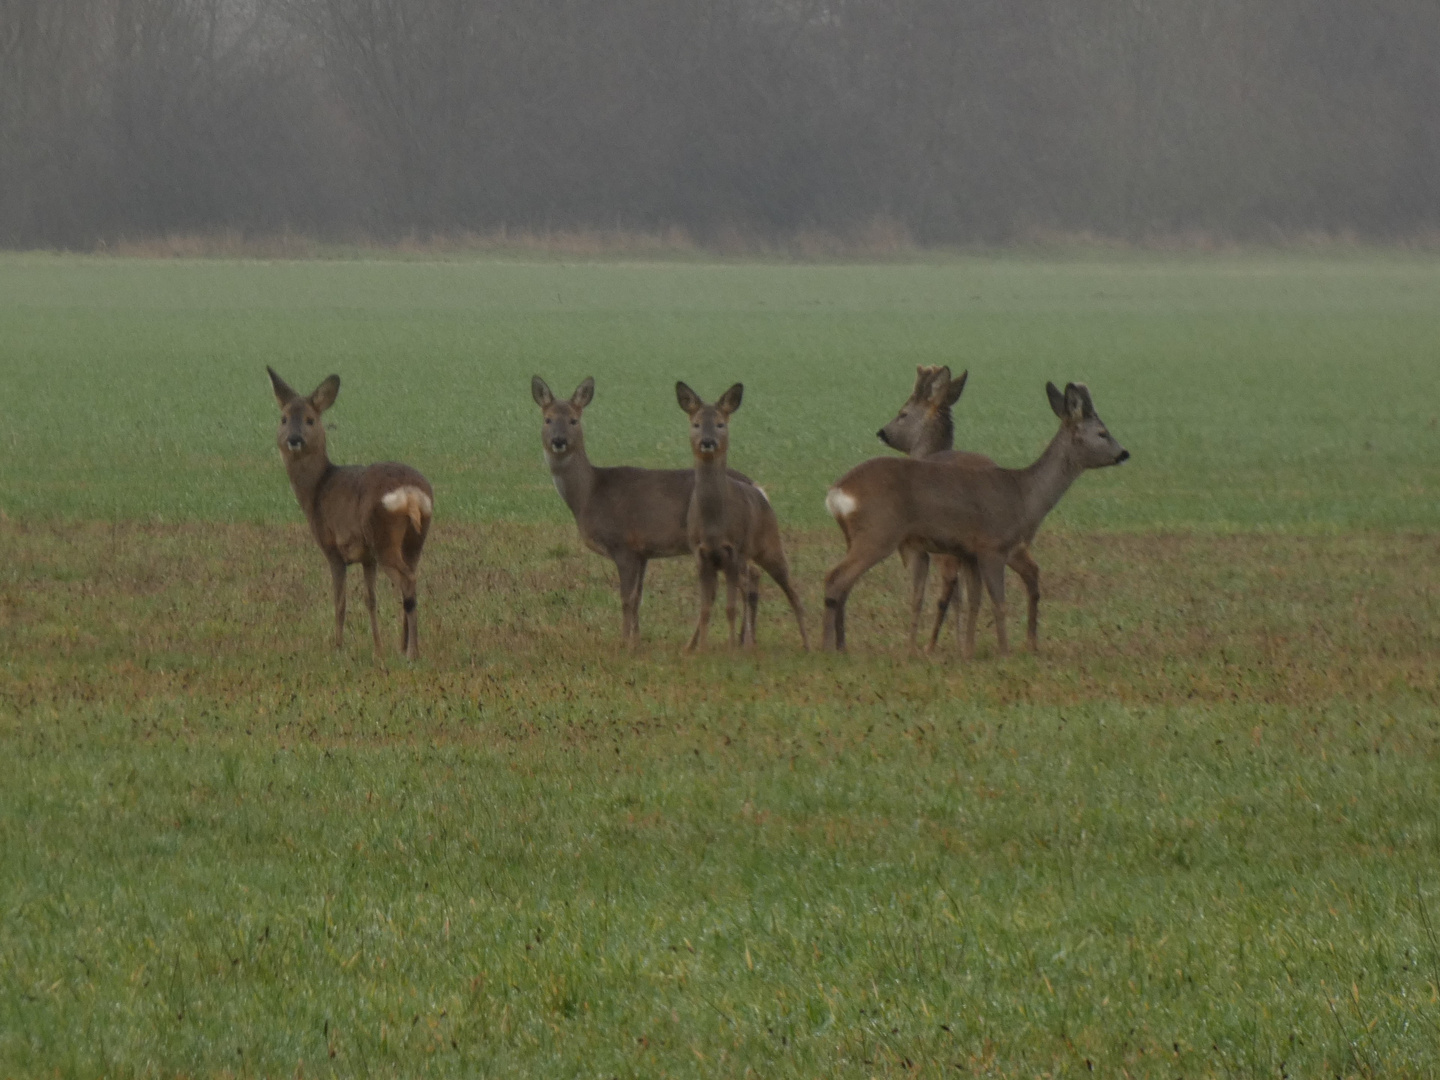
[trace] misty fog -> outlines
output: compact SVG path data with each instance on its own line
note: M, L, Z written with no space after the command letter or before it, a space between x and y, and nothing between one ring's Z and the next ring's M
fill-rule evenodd
M0 0L0 244L90 247L116 237L221 229L344 237L515 228L682 228L702 242L728 230L762 236L809 228L845 235L883 221L920 243L997 242L1051 230L1128 238L1194 232L1242 240L1318 230L1392 239L1440 224L1440 5L1430 0L639 0Z

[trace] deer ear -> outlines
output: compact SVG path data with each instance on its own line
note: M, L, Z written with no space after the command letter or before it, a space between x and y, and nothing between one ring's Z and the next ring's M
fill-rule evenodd
M961 373L960 378L950 381L944 396L943 403L946 408L951 407L957 402L964 390L968 377L968 369Z
M703 402L695 391L682 381L677 381L675 388L678 405L691 417L703 407Z
M946 392L950 384L951 376L948 366L938 366L931 369L931 377L924 397L937 407L944 404Z
M317 412L323 412L333 405L338 395L340 384L340 379L338 375L333 374L322 382L310 396L310 402Z
M552 391L541 377L537 375L532 377L531 385L532 397L537 405L543 409L553 404L554 398Z
M587 407L593 399L594 393L594 377L587 377L576 389L572 395L570 402L573 407L580 409Z
M741 404L743 393L743 384L737 382L724 393L717 403L717 409L727 416L738 410Z
M279 406L283 409L299 396L268 364L266 368L271 384L272 390Z
M1052 409L1056 416L1063 420L1068 418L1066 398L1052 382L1047 382L1046 387L1047 396Z
M1066 413L1070 419L1079 420L1093 414L1093 406L1090 405L1088 391L1083 384L1068 383L1066 387L1064 397Z
M915 385L911 397L918 402L926 400L937 373L939 369L934 367L917 366L917 373Z

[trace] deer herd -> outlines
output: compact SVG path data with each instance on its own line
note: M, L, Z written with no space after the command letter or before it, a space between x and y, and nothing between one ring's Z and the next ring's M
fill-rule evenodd
M871 458L846 473L828 490L824 503L845 537L847 552L825 577L823 647L844 652L846 645L845 608L850 591L867 570L897 550L911 573L911 646L917 642L931 557L940 573L941 591L928 644L934 649L952 604L957 608L962 577L967 608L961 653L973 657L982 586L991 597L999 654L1008 652L1004 599L1006 565L1017 572L1027 592L1027 646L1038 651L1039 568L1029 550L1041 522L1083 471L1121 463L1130 456L1109 433L1083 383L1045 389L1060 428L1036 461L1025 469L1004 469L985 456L953 449L952 408L964 390L968 371L953 379L948 367L919 367L913 391L895 418L877 432L881 441L907 456ZM693 468L674 470L593 466L585 452L583 413L594 397L594 379L586 378L568 399L558 399L538 375L530 386L541 413L542 448L554 485L573 515L583 544L614 562L619 576L623 642L638 646L641 597L649 559L693 555L699 580L699 617L686 651L703 647L721 574L725 579L730 644L754 645L761 569L779 586L794 613L802 647L809 649L803 606L791 580L775 512L760 484L727 466L731 418L741 405L743 386L736 383L711 405L683 382L676 383L677 402L688 418ZM332 571L336 648L343 642L347 566L361 564L375 654L383 660L375 591L377 566L392 579L402 599L401 654L418 658L416 573L433 514L434 492L425 477L408 465L335 466L328 458L322 414L336 401L341 380L332 374L308 396L299 395L272 369L266 368L282 414L276 440L296 498Z

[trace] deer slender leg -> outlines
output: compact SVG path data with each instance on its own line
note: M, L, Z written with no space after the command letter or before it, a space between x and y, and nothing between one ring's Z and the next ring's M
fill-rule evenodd
M824 614L822 628L822 651L843 651L842 615L840 611L838 598L828 597L824 597Z
M737 556L732 553L725 563L724 570L726 581L726 611L729 633L729 647L733 649L737 644L737 616L744 618L741 606L741 578L748 575L746 567L741 564ZM743 623L740 630L743 638Z
M755 646L757 638L758 607L760 570L758 566L747 563L744 581L745 595L745 622L742 626L741 639L743 644L747 643L746 629L748 625L748 645Z
M646 561L626 550L614 556L619 576L619 588L622 604L622 644L639 645L639 618L638 614L646 565Z
M953 594L953 599L955 615L955 640L958 648L962 643L964 618L962 612L962 602L967 592L971 587L970 579L963 569L963 560L957 560L954 570L956 577L951 587ZM978 591L979 587L977 579L973 587ZM962 578L967 583L962 586L961 582Z
M418 566L430 523L427 519L422 530L418 532L411 528L404 529L401 539L400 556L408 586L408 592L402 587L402 604L406 617L406 643L407 655L412 659L418 659L418 618L416 592L418 577Z
M908 562L911 572L912 585L911 596L911 618L909 638L909 645L912 651L918 648L918 638L919 626L923 608L930 561L929 553L920 549L911 550Z
M1040 596L1039 585L1040 568L1027 549L1021 548L1010 557L1009 565L1021 576L1027 591L1027 645L1032 653L1038 653L1038 605Z
M402 604L400 655L412 660L418 659L418 623L416 589L416 577L402 558L387 562L384 567L401 598Z
M347 600L346 593L347 566L338 554L326 555L331 569L334 604L335 623L334 648L338 650L342 647Z
M809 651L808 635L805 623L803 606L789 578L787 562L782 551L777 553L766 553L757 560L784 594L795 616L802 644L802 649ZM758 569L755 574L758 585ZM843 641L843 622L842 624L842 643Z
M704 644L717 587L717 569L708 554L703 552L697 555L700 590L700 610L694 634L686 648L686 652L694 652Z
M845 651L844 608L850 591L861 576L895 549L892 545L865 548L852 547L845 557L827 574L825 582L825 627L822 647L828 650Z
M1008 643L1004 602L1005 582L1005 562L993 556L984 556L979 561L979 573L990 596L994 613L999 656L1008 656Z
M958 561L950 556L936 560L941 576L941 588L927 651L933 652L937 645L939 636L943 629L951 601L957 601L959 566ZM957 638L960 624L959 613L960 604L956 602Z
M636 569L632 595L631 622L631 635L632 645L638 648L640 644L640 619L639 614L642 601L645 578L649 560L637 557L638 564Z
M422 533L407 532L402 550L411 583L410 623L409 645L412 659L418 659L418 613L416 609L416 597L415 586L418 580L418 567L422 548L428 533L428 519Z
M412 574L418 573L418 566L421 556L424 543L428 533L428 519L423 532L417 532L412 528L405 528L402 540L402 557L407 567Z
M366 604L370 620L374 647L377 658L383 663L383 650L378 623L378 617L375 585L376 581L377 564L373 560L362 563L364 574L366 594Z
M962 649L962 657L967 660L973 659L975 653L978 619L982 601L982 594L978 564L974 559L961 560L960 567L966 579L965 587L967 603L964 643Z

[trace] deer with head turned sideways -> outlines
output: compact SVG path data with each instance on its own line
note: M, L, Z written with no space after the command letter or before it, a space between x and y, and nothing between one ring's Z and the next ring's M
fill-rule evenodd
M962 394L968 379L968 370L962 372L958 379L952 379L949 366L917 366L915 384L911 394L894 418L876 433L881 442L912 457L922 458L953 450L954 426L951 410Z
M934 458L878 458L862 463L839 480L827 493L826 506L845 534L848 554L826 576L824 646L838 651L845 648L845 604L852 587L865 572L903 544L924 552L957 556L970 581L964 654L973 655L982 581L994 607L999 653L1008 652L1004 605L1004 570L1018 552L1029 548L1042 521L1083 471L1123 463L1130 455L1114 439L1094 409L1090 393L1083 384L1069 384L1063 393L1048 382L1045 390L1061 427L1037 461L1025 469L1008 469L962 456ZM1030 595L1026 638L1032 651L1038 650L1038 567L1031 558L1021 572Z
M982 455L953 450L954 428L951 410L965 388L969 371L962 372L958 379L952 379L948 366L917 366L916 382L912 393L894 418L876 433L884 444L914 458L943 457L992 466L994 461ZM940 593L927 650L934 651L952 601L956 602L956 637L960 637L958 594L962 562L952 555L936 555L935 564L940 573ZM911 648L916 645L931 555L922 548L902 545L899 553L912 574ZM1011 565L1027 583L1038 580L1038 567L1032 575L1028 564L1032 561L1027 548L1023 546L1011 558Z
M637 646L640 642L639 612L648 560L691 554L687 534L687 517L695 478L694 469L659 469L593 466L586 452L582 417L594 396L594 378L586 378L568 399L557 398L542 378L534 376L531 384L532 396L542 413L541 437L544 456L557 491L572 512L581 540L589 549L612 560L617 567L622 605L622 642ZM741 474L730 472L738 482L749 483Z
M917 366L916 382L911 394L894 418L876 433L884 444L913 458L923 458L952 451L954 427L951 410L963 391L968 377L968 370L952 381L948 366ZM900 551L902 561L912 574L910 646L916 646L931 555L922 548L901 544ZM959 560L950 555L936 555L935 561L940 577L941 594L928 648L933 651L940 634L950 602L957 588L961 568Z
M736 480L727 472L730 418L742 403L743 385L736 383L715 404L706 404L687 384L676 382L677 402L690 418L690 441L695 463L693 492L687 514L687 544L696 556L700 585L700 610L696 628L686 650L691 651L703 646L715 597L718 572L724 572L727 582L727 613L732 647L736 640L737 598L744 578L746 609L739 642L754 645L759 577L751 562L766 570L785 595L795 615L803 647L809 649L802 605L790 582L776 515L764 492L755 484Z
M384 661L378 622L375 588L377 566L384 569L402 597L401 654L418 659L418 626L416 588L418 565L433 513L433 491L427 479L411 466L391 462L361 466L336 466L329 460L321 415L335 402L341 384L338 375L329 375L309 397L299 395L272 369L267 367L272 389L282 412L277 441L293 490L331 570L335 613L335 648L342 646L346 606L346 577L348 564L360 563L364 572L367 604L376 656Z

